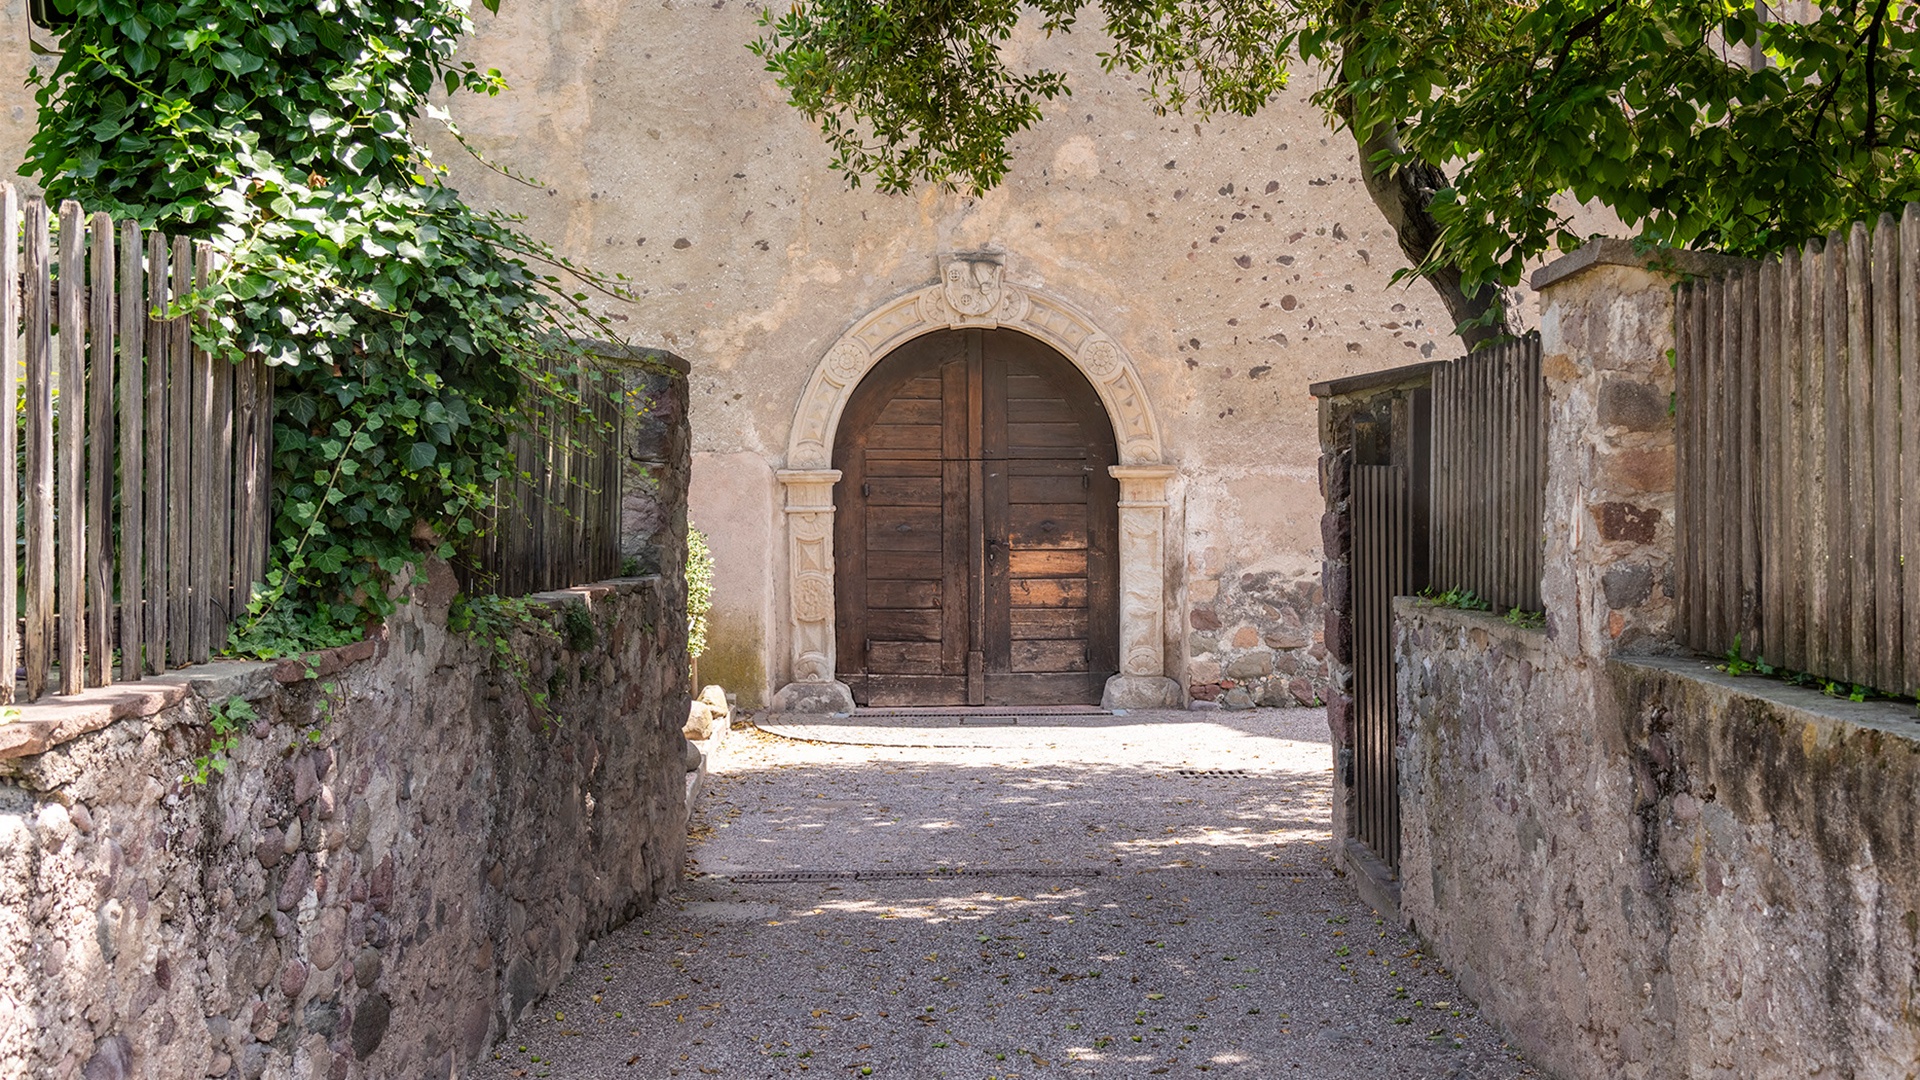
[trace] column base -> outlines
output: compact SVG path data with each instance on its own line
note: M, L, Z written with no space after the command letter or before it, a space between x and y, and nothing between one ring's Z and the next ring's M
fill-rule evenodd
M771 707L773 712L814 715L851 713L855 707L850 688L841 681L802 681L788 684L775 695Z
M1112 676L1107 682L1103 693L1102 707L1108 709L1147 709L1180 708L1183 703L1183 694L1178 684L1172 679L1158 676L1120 675Z

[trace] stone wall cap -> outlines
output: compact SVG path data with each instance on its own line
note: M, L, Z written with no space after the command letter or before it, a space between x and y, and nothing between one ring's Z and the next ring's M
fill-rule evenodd
M1655 674L1676 676L1703 683L1730 694L1760 700L1774 706L1804 714L1809 723L1870 729L1920 745L1920 719L1913 703L1882 700L1857 702L1832 697L1809 687L1794 686L1773 678L1754 675L1734 676L1718 670L1711 660L1695 657L1635 657L1614 657L1607 662L1613 669L1628 674Z
M1755 264L1750 260L1713 252L1666 248L1644 248L1628 239L1604 237L1591 240L1576 250L1535 271L1530 279L1530 286L1537 292L1562 283L1588 269L1599 266L1621 266L1678 276L1721 276L1738 269Z
M1310 385L1309 391L1312 396L1323 399L1350 395L1363 390L1379 390L1407 384L1430 382L1433 370L1444 365L1447 361L1429 361L1421 363L1317 382Z
M660 366L676 372L683 376L690 374L690 362L677 355L663 350L576 337L575 343L593 355L603 359L621 362Z

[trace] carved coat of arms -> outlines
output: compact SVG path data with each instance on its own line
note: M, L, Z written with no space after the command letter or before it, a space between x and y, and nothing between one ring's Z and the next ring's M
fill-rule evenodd
M981 317L994 310L1001 303L1003 267L999 263L982 260L956 259L946 265L944 276L945 299L954 310L967 317Z

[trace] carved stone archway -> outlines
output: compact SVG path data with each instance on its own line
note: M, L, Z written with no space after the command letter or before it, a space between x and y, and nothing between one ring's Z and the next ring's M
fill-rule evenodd
M1039 289L1005 281L1001 256L957 254L943 265L940 283L898 297L860 319L827 350L807 384L794 418L781 481L784 487L789 557L789 626L793 680L775 696L775 709L794 712L845 712L854 708L850 689L835 678L833 487L841 473L832 468L832 449L841 415L854 388L874 365L905 342L940 329L1010 328L1042 341L1072 361L1098 393L1113 427L1121 463L1110 470L1119 481L1120 673L1109 680L1102 702L1109 708L1171 707L1180 703L1180 687L1164 672L1166 483L1175 471L1165 461L1160 431L1138 374L1126 351L1074 305Z

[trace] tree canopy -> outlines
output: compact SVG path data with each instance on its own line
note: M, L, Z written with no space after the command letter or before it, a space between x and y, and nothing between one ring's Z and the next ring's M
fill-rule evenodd
M1018 28L1068 34L1084 18L1099 21L1103 67L1143 75L1151 108L1254 115L1284 87L1294 63L1320 64L1331 76L1317 98L1335 125L1351 131L1367 163L1367 186L1417 271L1437 287L1470 347L1505 332L1500 288L1517 283L1529 259L1579 241L1557 197L1603 204L1648 243L1756 254L1827 232L1920 196L1920 77L1911 61L1920 36L1920 5L1883 0L1796 4L1790 19L1726 0L1050 0L952 5L939 0L799 0L754 45L799 109L821 124L838 168L897 192L928 181L984 190L1001 182L1012 165L1011 141L1040 120L1048 104L1071 92L1065 72L1015 67L1007 46Z

